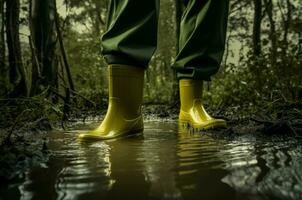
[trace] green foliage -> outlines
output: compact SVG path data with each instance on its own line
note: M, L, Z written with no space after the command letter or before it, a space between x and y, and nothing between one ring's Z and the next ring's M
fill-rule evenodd
M301 14L302 6L298 0L290 0L290 6L287 5L285 0L279 0L273 1L273 23L269 18L264 7L261 26L261 55L254 55L253 50L252 30L253 24L253 5L249 0L237 1L232 0L225 59L219 72L209 84L209 90L205 92L205 102L213 107L220 108L230 107L240 110L244 109L249 110L260 107L265 103L274 102L281 100L287 102L301 101L302 92L302 50L301 29L302 19ZM16 119L22 110L30 110L33 120L44 116L50 120L62 119L67 105L71 111L78 112L85 110L96 110L106 106L108 89L106 63L101 54L101 35L106 29L107 0L97 0L81 1L71 0L59 2L60 23L71 72L75 87L75 93L71 94L70 98L66 103L66 91L69 87L65 70L60 61L59 71L59 80L58 103L53 103L45 94L30 98L19 99L13 100L10 106L6 100L2 100L0 120L4 127L6 119ZM178 100L175 94L177 87L174 74L171 66L175 57L177 40L176 25L180 23L175 18L175 1L170 0L161 2L160 21L158 35L158 48L146 73L144 99L145 103L174 103ZM31 68L32 56L26 36L26 41L22 40L22 53L27 75L31 74ZM0 95L4 98L11 89L6 77L1 76L0 81L1 91ZM27 16L28 9L21 10L22 16ZM272 24L275 26L275 33L270 33ZM28 6L28 2L24 1L22 7ZM277 39L273 45L272 35Z
M262 51L259 56L253 55L251 35L251 28L253 24L253 6L249 1L236 2L231 0L231 12L229 21L228 46L226 53L227 57L218 75L214 76L210 86L210 90L205 93L205 101L214 107L234 107L250 109L258 106L265 102L272 102L281 98L290 101L297 101L301 87L302 68L301 63L301 44L298 40L297 28L289 26L286 45L283 40L284 28L280 9L275 5L273 11L276 18L277 55L273 55L271 49L271 36L269 32L269 20L267 16L263 16L261 41ZM100 53L100 34L96 34L93 24L97 22L96 18L103 19L106 14L106 2L97 4L95 1L83 2L70 1L68 5L70 9L70 14L67 18L68 23L65 29L65 42L77 90L81 94L93 101L98 105L105 105L107 100L107 77L106 64ZM176 35L175 30L177 22L174 15L171 15L170 8L175 6L173 1L166 1L161 4L158 43L158 48L146 73L144 99L145 103L171 103L171 97L175 88L175 77L171 68L176 52L175 48L176 38L171 36ZM292 4L297 7L292 12L293 23L299 24L302 20L297 9L301 7L293 0ZM106 28L102 20L98 20L100 33L104 32ZM283 15L288 8L281 4ZM85 24L85 29L73 28ZM81 106L91 106L86 100ZM103 7L96 13L96 7ZM277 56L274 64L272 56ZM172 101L178 100L173 97ZM81 10L76 12L77 8Z
M301 25L297 25L302 23L301 12L301 5L295 0L287 1L279 0L274 2L271 6L273 18L271 20L263 7L263 11L261 31L261 50L260 55L254 55L253 50L252 38L253 14L253 8L248 6L249 2L246 1L238 2L231 1L231 14L229 20L229 30L225 61L219 73L210 84L210 90L206 94L206 101L212 104L216 107L236 107L242 110L258 110L271 103L282 101L286 103L301 101L302 87L302 67L301 62L302 58L301 49ZM274 25L274 29L270 28Z
M268 103L276 101L291 102L301 101L301 97L302 87L301 77L302 77L301 59L297 59L297 56L293 55L282 57L276 66L272 66L269 61L270 53L256 58L252 56L248 57L239 67L232 64L223 67L224 70L210 83L210 90L205 94L206 102L210 102L215 107L239 106L242 109L248 110L252 109L261 108Z
M2 99L1 98L0 105L0 113L1 111L0 120L0 127L3 128L12 127L19 128L25 126L27 122L34 122L41 119L46 119L50 121L56 121L61 118L63 113L61 104L53 104L50 99L46 97L46 92L39 95L29 98Z

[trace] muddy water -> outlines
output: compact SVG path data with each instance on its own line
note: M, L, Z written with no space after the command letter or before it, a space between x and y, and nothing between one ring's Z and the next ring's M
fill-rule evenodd
M76 138L80 129L63 132L57 131L49 134L49 147L52 154L48 164L30 169L25 175L24 181L12 185L0 195L0 199L90 199L114 199L119 200L128 199L132 200L155 199L182 199L187 200L202 199L207 200L230 199L302 199L302 154L301 141L291 138L262 138L251 136L242 136L230 139L223 137L213 137L208 134L192 133L185 129L179 128L176 122L146 122L144 134L131 138L91 143L79 143ZM96 124L90 124L86 129L92 128Z

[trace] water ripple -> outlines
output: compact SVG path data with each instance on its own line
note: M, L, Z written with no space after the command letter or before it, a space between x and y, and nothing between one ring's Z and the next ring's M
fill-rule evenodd
M208 134L199 133L195 134L178 126L176 122L146 122L145 130L143 136L125 139L97 142L89 144L80 144L76 138L79 131L73 130L66 132L55 132L50 134L49 145L52 155L46 167L34 168L25 173L25 181L18 185L18 190L22 199L191 199L276 199L291 199L295 200L302 199L302 158L301 141L287 138L259 138L252 136L243 136L233 139L212 137Z

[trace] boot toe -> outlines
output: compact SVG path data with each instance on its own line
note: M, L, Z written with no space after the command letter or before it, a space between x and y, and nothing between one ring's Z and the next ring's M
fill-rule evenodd
M217 128L225 128L227 125L225 120L221 119L214 119L214 118L209 120L202 123L195 123L195 127L193 128L199 128L197 129L205 130Z

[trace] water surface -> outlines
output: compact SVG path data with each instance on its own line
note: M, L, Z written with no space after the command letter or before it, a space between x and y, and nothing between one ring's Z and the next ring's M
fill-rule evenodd
M76 139L80 131L77 127L69 131L55 131L49 134L49 147L51 154L49 162L45 165L33 168L27 171L23 182L13 184L5 191L1 192L0 199L35 199L39 200L50 199L87 199L91 200L98 199L122 200L127 199L135 200L152 199L180 199L187 200L202 199L206 200L233 199L289 199L302 200L302 160L301 141L293 138L262 138L249 135L234 138L220 137L214 137L210 134L200 133L193 133L183 127L179 128L177 122L161 122L151 121L145 123L145 130L143 135L129 138L89 143L81 143ZM88 129L97 125L91 124L87 126L81 126L81 129Z

